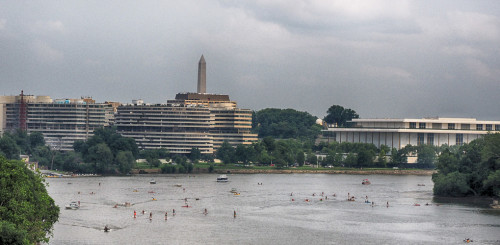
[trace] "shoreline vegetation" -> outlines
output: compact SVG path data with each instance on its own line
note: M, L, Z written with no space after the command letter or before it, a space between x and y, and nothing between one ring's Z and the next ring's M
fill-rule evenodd
M317 169L313 168L286 168L282 169L270 168L235 168L231 166L226 168L222 166L217 168L210 172L209 173L208 168L199 168L195 167L191 173L162 173L160 168L133 169L130 173L132 175L160 175L183 174L191 175L192 174L339 174L362 175L407 175L430 176L437 172L437 170L421 169L347 169L331 169L321 168ZM90 177L113 176L123 176L119 175L74 175L62 172L57 172L61 175L45 175L49 178L66 177Z
M208 168L203 165L195 165L191 173L187 174L203 174L207 173L226 174L341 174L364 175L372 175L376 174L385 175L416 175L431 176L438 171L437 170L425 169L389 169L377 168L373 169L369 168L364 169L352 168L340 168L336 169L324 168L300 167L296 168L285 168L279 169L272 167L238 167L233 165L221 166L215 167L211 173ZM162 174L160 168L146 168L144 169L133 169L130 173L134 175L147 174ZM167 175L169 173L162 173Z
M391 169L383 170L379 169L373 170L369 169L365 170L359 169L345 169L341 170L329 169L320 169L316 170L312 169L226 169L219 169L214 171L216 173L246 174L259 174L263 173L268 174L341 174L364 175L372 175L376 174L385 175L416 175L433 176L431 175L437 171L434 170L395 170Z

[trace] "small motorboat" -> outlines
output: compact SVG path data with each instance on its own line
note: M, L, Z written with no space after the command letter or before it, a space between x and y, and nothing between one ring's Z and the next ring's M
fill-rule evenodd
M79 209L80 205L79 206L78 202L74 201L65 206L67 210L68 209Z
M217 182L228 182L228 178L227 175L220 175L219 177L218 175Z
M368 179L364 179L362 182L362 185L370 185L371 183Z
M174 186L178 187L182 187L182 184L175 184Z
M151 181L150 179L150 184L156 184L156 182L153 178Z
M237 189L236 188L232 188L230 192L233 193L237 193Z

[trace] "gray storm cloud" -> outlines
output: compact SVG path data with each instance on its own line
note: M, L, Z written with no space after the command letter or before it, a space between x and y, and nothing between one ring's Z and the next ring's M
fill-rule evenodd
M330 105L337 104L356 110L362 117L412 117L439 116L476 117L480 119L499 119L500 65L500 3L496 1L339 1L272 1L188 1L82 1L72 2L48 1L38 2L8 1L0 3L0 75L1 93L5 95L17 94L22 90L30 94L49 95L55 98L91 96L98 101L115 101L126 102L139 98L152 103L161 103L174 97L177 92L196 92L197 62L203 53L207 63L207 92L227 94L243 108L256 110L269 107L292 108L323 117Z

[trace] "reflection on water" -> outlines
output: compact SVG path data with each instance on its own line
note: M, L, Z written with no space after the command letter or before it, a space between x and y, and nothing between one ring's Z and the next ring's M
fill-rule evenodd
M279 174L229 175L229 183L216 183L217 175L205 174L192 176L180 175L155 176L156 184L149 184L151 177L146 176L49 179L49 192L61 209L59 222L55 224L51 244L252 244L365 244L369 243L388 244L460 244L464 238L472 238L476 244L500 244L500 225L499 212L476 206L437 201L432 196L432 182L430 176L352 175L296 174ZM63 207L71 201L80 201L82 207L77 210L68 210ZM368 177L372 185L361 185L361 181ZM356 201L347 201L348 194L356 197ZM105 225L112 229L109 233L103 231ZM230 192L234 187L240 195ZM365 203L366 195L371 203ZM126 202L131 203L129 207L124 206ZM134 219L134 210L138 214Z
M465 205L463 206L477 207L488 208L492 202L492 198L480 197L468 197L464 198L446 197L434 197L433 200L434 201L438 203L456 204Z

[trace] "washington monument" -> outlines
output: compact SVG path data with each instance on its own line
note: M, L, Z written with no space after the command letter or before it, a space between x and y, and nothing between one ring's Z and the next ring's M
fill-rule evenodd
M206 63L203 55L202 55L199 62L198 71L198 76L197 93L204 94L206 93Z

